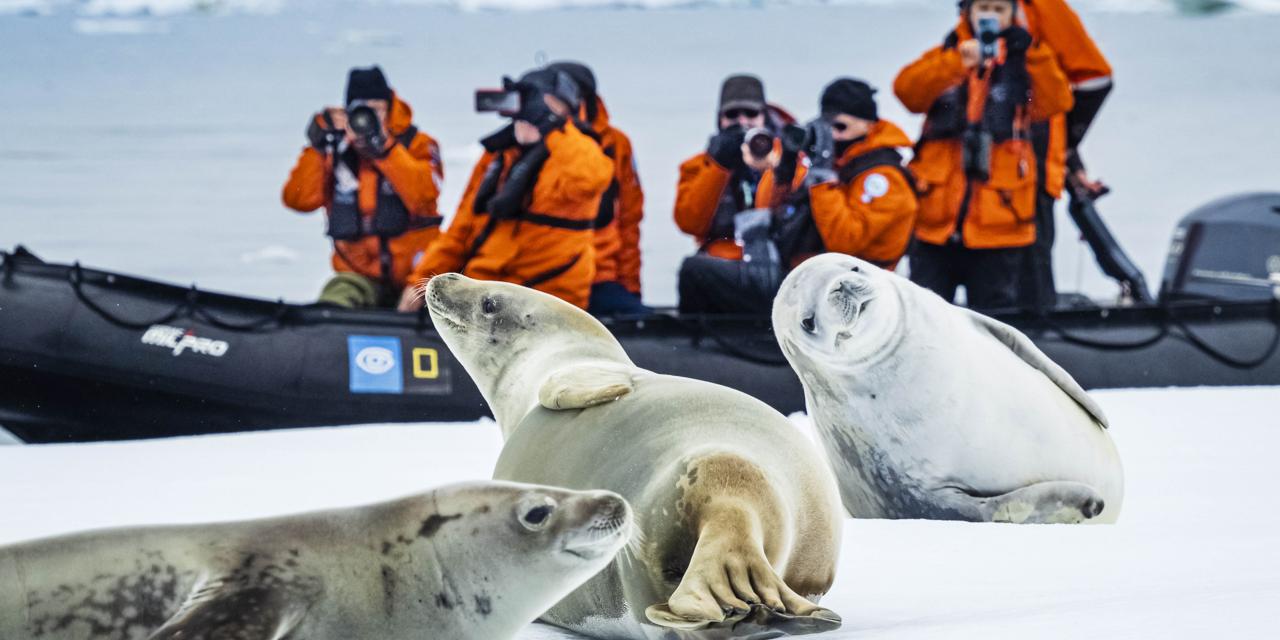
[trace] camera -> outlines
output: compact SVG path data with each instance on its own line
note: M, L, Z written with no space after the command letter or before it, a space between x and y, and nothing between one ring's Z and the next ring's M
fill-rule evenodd
M758 160L762 160L768 156L773 150L775 137L772 132L764 128L753 128L745 133L744 141L751 156Z
M363 100L357 100L346 106L346 111L348 126L355 135L361 138L368 139L381 132L381 124L376 111Z
M495 112L505 117L512 117L520 111L521 101L519 92L512 89L478 89L475 93L475 110L480 113Z
M980 49L981 57L984 62L996 58L998 51L997 43L999 38L1000 28L1000 22L998 18L986 16L979 16L977 20L977 38L980 44Z

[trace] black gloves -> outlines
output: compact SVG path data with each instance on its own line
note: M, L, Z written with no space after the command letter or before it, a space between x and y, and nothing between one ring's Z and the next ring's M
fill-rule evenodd
M1013 25L1001 32L998 36L1005 40L1007 55L1011 57L1024 55L1032 45L1033 39L1030 33L1024 28L1018 25Z
M485 137L480 140L481 145L490 153L497 153L517 145L517 141L514 132L514 124L509 124L504 127Z
M742 147L745 140L745 130L737 124L721 131L710 138L706 152L721 166L732 171L744 165Z
M312 115L306 130L306 135L310 146L323 153L328 152L332 144L336 141L339 134L332 126L332 122L327 113L322 112Z

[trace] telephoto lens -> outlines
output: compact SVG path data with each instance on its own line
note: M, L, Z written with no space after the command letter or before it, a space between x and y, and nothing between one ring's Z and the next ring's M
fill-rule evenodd
M380 130L380 123L377 114L369 105L356 101L347 107L347 118L350 129L357 135L363 137L368 137Z
M981 56L983 60L987 60L995 58L997 54L997 42L1000 30L1000 26L999 19L994 17L978 17L978 37L981 47Z
M764 159L773 151L774 145L774 135L766 129L762 128L755 128L748 131L745 136L745 142L749 152L755 159Z

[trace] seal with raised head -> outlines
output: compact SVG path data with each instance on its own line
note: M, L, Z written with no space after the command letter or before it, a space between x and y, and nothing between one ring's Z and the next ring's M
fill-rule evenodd
M275 640L285 638L319 640L447 638L485 640L510 638L559 599L606 566L632 533L631 511L622 497L603 491L584 492L512 483L486 482L450 486L380 504L246 522L107 530L81 533L0 547L0 638L7 640Z
M913 518L1030 523L1115 522L1123 497L1123 471L1102 410L1073 379L1020 332L1006 324L949 303L904 278L847 255L831 253L811 258L789 274L776 297L772 317L776 338L804 386L808 411L840 484L843 503L853 516L865 518Z
M760 638L819 632L839 627L839 616L814 604L831 586L837 564L842 518L835 481L818 448L781 414L745 394L706 382L658 374L636 367L607 329L587 313L552 296L512 284L476 281L454 273L432 278L424 295L436 329L479 387L493 411L506 441L493 475L499 479L611 490L625 497L636 511L637 539L606 569L551 609L544 621L601 638L749 637Z

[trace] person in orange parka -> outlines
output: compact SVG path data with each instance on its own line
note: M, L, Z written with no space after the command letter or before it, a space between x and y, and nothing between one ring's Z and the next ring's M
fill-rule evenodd
M1072 85L1074 105L1070 112L1054 116L1045 122L1033 123L1031 132L1040 165L1038 180L1041 186L1037 198L1037 237L1030 256L1024 263L1020 289L1020 305L1033 308L1052 308L1056 303L1057 296L1052 267L1052 248L1055 236L1054 206L1062 196L1067 176L1076 185L1081 196L1093 199L1109 191L1104 184L1089 177L1078 148L1112 87L1112 68L1086 30L1079 17L1064 0L1020 0L1018 14L1033 37L1048 44L1054 52L1058 63Z
M520 93L520 111L513 115L514 123L482 141L486 149L475 168L456 213L446 233L429 249L410 276L418 282L445 272L460 272L472 278L510 282L552 294L585 309L595 272L593 227L601 197L613 177L613 165L593 138L576 127L569 107L580 99L576 85L565 73L543 68L528 73L507 87ZM401 312L421 309L423 299L417 290L406 289L399 306Z
M598 93L595 74L587 65L578 62L563 61L550 63L547 68L565 72L577 85L581 93L577 124L588 126L599 136L601 148L614 163L614 178L602 198L594 229L596 262L596 275L591 291L588 309L594 315L648 315L653 311L641 303L641 274L640 227L643 217L644 195L636 169L631 142L628 136L612 124L609 113Z
M346 92L347 106L366 106L364 118L371 113L378 121L361 135L353 131L346 109L329 108L312 116L306 133L310 144L302 152L283 189L283 204L299 212L310 212L325 206L328 218L327 234L333 239L334 253L331 262L336 273L324 286L319 301L349 307L392 306L398 298L414 262L438 236L441 219L436 210L443 170L436 141L412 124L412 109L390 89L380 68L351 69Z
M791 269L810 256L825 252L839 252L855 256L892 270L909 247L918 206L912 180L903 165L904 158L898 149L911 146L911 140L898 126L879 117L872 87L860 80L841 78L827 85L820 99L822 121L832 130L834 166L822 166L817 154L810 154L813 165L808 172L808 203L812 220L807 231L790 231L795 225L785 225L774 235L783 259Z
M777 135L785 125L795 121L789 114L766 102L763 84L759 78L749 75L733 75L722 83L717 121L718 131L710 139L706 150L680 164L674 212L677 227L697 240L700 254L723 259L742 260L742 248L735 243L733 218L735 214L752 208L767 208L777 203L783 191L775 189L772 165L767 161L754 158L744 147L745 134L754 129L765 129Z
M951 301L960 285L965 287L971 308L1011 308L1017 301L1020 270L1036 237L1036 200L1038 163L1030 138L1030 125L1067 112L1073 103L1070 84L1056 60L1055 52L1016 22L1017 0L968 0L962 21L943 44L901 70L894 84L896 95L911 112L928 114L911 165L921 195L915 245L910 254L912 280ZM994 25L994 38L983 44L975 36L985 24Z

